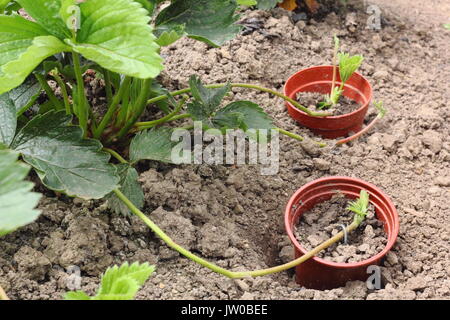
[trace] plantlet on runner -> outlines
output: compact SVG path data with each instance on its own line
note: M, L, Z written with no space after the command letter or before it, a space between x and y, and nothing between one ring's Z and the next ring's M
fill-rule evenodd
M351 56L347 53L338 52L340 46L340 42L338 37L334 35L334 42L333 71L333 77L331 89L329 94L325 96L325 101L317 103L317 109L328 109L334 106L338 103L341 96L343 92L345 84L352 75L361 65L364 59L362 55L357 55ZM337 63L339 66L339 72L341 80L340 86L336 86L336 77Z

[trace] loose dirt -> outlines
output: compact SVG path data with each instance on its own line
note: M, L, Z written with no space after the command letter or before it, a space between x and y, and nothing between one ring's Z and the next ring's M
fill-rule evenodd
M312 92L303 92L297 94L297 101L301 104L313 111L318 112L325 111L335 116L343 115L348 114L358 109L361 105L354 101L344 96L341 96L337 104L327 109L320 109L316 104L326 101L325 97L323 94Z
M340 36L344 51L365 56L360 72L374 85L374 100L383 100L388 113L375 129L352 144L337 148L318 149L309 139L318 139L288 116L282 101L264 93L246 90L235 90L231 98L256 101L273 117L277 126L308 138L303 143L281 136L279 174L262 177L258 166L175 166L150 162L140 164L140 180L145 189L146 201L144 211L180 243L221 266L235 270L250 270L277 265L293 258L293 250L283 226L284 208L290 196L305 183L324 176L341 175L361 178L376 185L392 198L400 217L400 232L398 240L382 265L382 290L368 290L364 282L350 282L344 287L323 291L305 289L296 284L291 271L261 278L233 281L211 272L171 251L135 218L114 215L102 201L84 201L60 197L49 191L39 205L44 214L38 221L2 239L0 243L0 283L12 299L60 299L73 283L71 273L81 272L81 289L94 294L102 272L110 265L137 261L155 263L158 269L138 295L140 299L450 299L450 209L448 200L450 184L450 116L448 84L450 80L450 33L441 26L450 15L447 1L418 2L374 0L381 10L382 30L365 29L369 16L362 1L349 1L348 12L329 13L323 21L294 19L289 12L278 10L245 12L243 19L257 26L220 48L211 48L189 39L182 40L162 51L167 67L160 79L170 90L187 87L189 76L194 72L206 82L252 82L281 91L286 78L300 69L324 63L332 54L332 34ZM365 121L370 121L377 112L371 108Z

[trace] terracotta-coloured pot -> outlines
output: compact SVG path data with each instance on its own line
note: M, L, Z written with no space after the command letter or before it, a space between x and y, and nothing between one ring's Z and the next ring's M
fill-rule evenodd
M362 189L366 190L369 194L369 201L375 207L376 217L384 223L384 229L388 237L388 242L384 249L376 255L369 259L355 263L337 263L329 261L316 257L310 259L296 267L296 282L302 286L309 288L324 290L344 286L347 281L352 281L357 280L366 281L369 275L367 271L368 266L373 265L379 265L383 258L392 247L397 239L399 228L399 218L395 207L389 197L383 193L380 189L373 185L359 179L347 177L335 176L315 180L305 185L301 188L292 196L287 205L285 213L285 226L289 237L295 248L295 259L308 252L301 245L296 238L293 232L294 227L303 213L309 210L317 204L329 200L338 191L342 193L347 197L351 199L357 198Z
M345 84L343 95L344 96L355 101L361 105L359 109L347 114L338 116L318 117L311 116L295 107L288 102L286 104L289 114L302 125L310 129L315 133L323 137L332 139L345 136L351 133L356 133L362 129L365 116L372 98L372 88L369 82L359 73L355 72ZM316 66L297 72L288 79L284 87L284 94L295 100L298 92L317 92L325 95L330 93L332 83L333 71L333 66ZM341 85L341 80L339 74L339 70L337 67L337 76L336 85Z

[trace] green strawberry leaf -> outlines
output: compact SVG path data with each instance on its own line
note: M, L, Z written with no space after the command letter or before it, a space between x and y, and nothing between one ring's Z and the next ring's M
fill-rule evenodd
M189 37L202 41L212 46L216 47L220 46L227 41L232 39L241 31L242 26L235 24L240 17L234 13L238 7L235 0L173 0L169 6L162 10L156 19L155 24L158 28L164 27L167 31L181 25L185 27L185 30Z
M0 95L0 99L4 99L10 101L14 105L16 112L18 112L28 105L32 105L40 95L41 86L37 80L34 76L29 76L21 85L2 95Z
M126 262L119 267L115 266L107 269L102 277L100 287L96 295L92 297L81 291L71 292L65 293L65 300L130 300L134 299L137 293L155 270L155 267L150 265L147 263L140 264L136 262L131 265Z
M149 24L150 18L147 11L137 2L130 0L90 0L80 4L81 14L81 28L78 32L76 42L69 39L64 40L72 46L73 50L81 54L88 59L111 71L142 79L154 78L163 70L162 59L158 54L159 46L155 43L156 39Z
M345 83L351 76L361 65L364 59L363 56L359 55L351 56L347 53L340 53L338 54L339 60L339 71L341 79L341 81Z
M119 267L115 266L107 270L102 277L101 281L101 285L97 295L110 294L115 294L114 290L116 285L117 281L123 278L128 278L134 280L138 286L142 286L147 280L154 271L156 267L151 266L147 263L140 264L136 262L131 265L125 263Z
M17 122L16 109L13 102L9 98L6 94L0 96L0 124L1 122L0 131L0 144L7 146L9 146L13 140L15 135L17 126Z
M172 148L179 143L171 141L173 129L162 127L143 131L136 135L131 142L130 149L130 160L134 163L141 160L154 160L169 163L171 164Z
M127 164L120 164L116 166L118 167L117 171L120 178L120 190L137 208L142 209L144 205L144 194L141 186L138 181L139 176L135 168ZM129 215L130 213L128 208L114 193L110 193L107 197L108 206L112 209L118 214Z
M68 292L64 295L64 299L67 300L91 300L91 297L84 292L82 291L75 291L73 292Z
M192 95L195 100L187 105L187 111L192 115L193 120L206 122L206 124L211 124L209 120L213 115L220 107L222 101L225 96L231 89L230 83L225 86L218 88L207 88L201 83L200 79L196 76L191 76L189 83L190 85Z
M157 41L156 41L158 45L162 47L164 46L168 46L172 44L186 35L184 25L177 25L172 28L167 30L163 28L159 28L155 30L155 33L158 37Z
M56 38L52 36L44 29L36 23L27 20L17 15L11 16L0 16L0 55L0 94L4 93L20 85L27 77L43 60L52 55L64 51L71 49Z
M83 139L83 132L80 127L70 125L72 117L64 112L55 112L51 111L43 115L36 116L21 129L11 144L11 148L22 154L24 161L33 166L39 175L44 185L53 190L65 193L69 195L87 199L101 199L117 187L119 180L114 166L108 163L110 155L101 151L102 145L98 140Z
M269 130L275 128L272 120L263 109L253 102L247 101L237 101L229 104L217 112L212 121L217 126L221 127L225 125L227 129L241 129L244 131L251 129L265 129ZM227 123L222 120L225 118L232 119L236 119L236 114L240 114L239 121L229 122Z
M40 211L34 209L38 203L41 195L30 191L33 187L33 183L24 181L30 169L27 165L17 161L19 154L8 150L0 150L0 236L5 235L21 227L34 221L39 216Z
M66 23L60 15L61 8L62 6L62 2L67 2L60 0L17 0L31 17L35 19L41 26L43 26L48 33L60 39L70 38L72 36L70 31L67 27Z

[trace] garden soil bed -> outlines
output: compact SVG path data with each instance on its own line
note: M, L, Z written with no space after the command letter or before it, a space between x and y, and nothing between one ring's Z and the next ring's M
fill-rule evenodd
M382 265L383 286L382 290L368 290L364 282L349 282L345 287L323 291L301 288L294 282L294 270L270 276L234 281L210 272L170 250L134 217L125 218L112 214L102 202L74 200L47 192L40 205L43 214L38 221L2 239L0 246L0 283L12 299L60 299L71 283L68 268L76 265L81 271L83 290L93 294L106 267L126 261L150 262L157 265L157 270L138 295L139 299L450 299L450 224L449 220L450 156L450 126L449 89L450 33L441 26L450 15L450 7L446 1L419 2L375 0L382 10L383 30L375 31L366 29L366 8L360 7L341 18L332 13L322 21L292 22L288 13L280 10L245 12L245 18L260 22L261 28L244 34L217 50L187 38L162 51L167 67L162 76L163 84L172 89L186 88L191 72L200 75L205 82L250 81L281 91L286 78L300 69L325 63L332 54L331 36L335 33L341 37L344 50L354 54L364 54L365 60L359 71L373 83L375 100L383 100L389 112L377 128L354 144L336 148L319 149L309 141L299 142L282 136L280 143L280 169L278 175L262 176L257 166L176 166L147 162L140 166L140 177L146 196L145 212L178 242L221 266L235 270L265 268L293 259L293 249L284 229L284 208L292 193L309 181L328 175L343 175L361 178L378 186L390 196L397 207L400 218L400 233L396 244ZM264 93L236 90L233 98L256 101L275 118L276 125L308 137L312 134L289 117L282 101ZM366 120L372 119L376 112L371 109Z
M344 228L352 223L354 214L347 209L350 200L341 194L337 194L329 200L318 204L302 215L295 229L295 235L298 241L303 247L309 251L335 235ZM340 263L353 263L362 261L370 258L382 251L387 242L387 236L383 229L383 223L376 219L373 204L368 207L368 213L366 218L357 229L347 235L347 244L344 240L331 246L317 255L319 257L329 261Z

